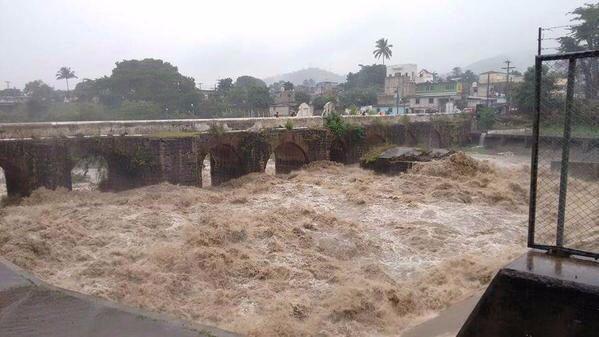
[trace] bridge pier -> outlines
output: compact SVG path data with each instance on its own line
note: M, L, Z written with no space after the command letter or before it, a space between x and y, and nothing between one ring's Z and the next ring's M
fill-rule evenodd
M3 169L5 173L7 189L7 193L9 197L27 196L34 190L41 187L52 189L63 186L67 186L70 180L70 172L68 168L68 160L65 153L65 146L61 140L56 140L43 142L31 140L24 141L8 141L0 142L0 165Z
M166 181L172 184L177 184L191 186L202 186L201 177L202 162L198 160L197 148L193 138L178 138L174 139L160 139L159 146L159 162L161 174L160 180ZM207 153L203 153L202 160Z

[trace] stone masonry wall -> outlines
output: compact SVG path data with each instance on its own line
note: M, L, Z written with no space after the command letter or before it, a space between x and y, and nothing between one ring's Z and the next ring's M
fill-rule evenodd
M348 134L340 139L324 128L297 128L290 130L283 128L265 129L258 131L213 132L147 136L136 136L60 137L44 139L28 139L0 140L0 165L4 170L7 179L7 191L10 196L27 196L35 189L41 187L52 189L59 187L72 188L71 171L80 160L89 156L102 158L108 163L108 177L101 187L112 190L124 190L163 182L202 187L201 174L203 159L210 153L212 184L217 185L237 177L253 172L263 172L270 156L274 153L278 173L286 173L312 161L333 160L345 163L357 163L361 156L374 146L384 143L403 145L427 144L431 147L445 146L466 139L470 132L465 121L457 126L421 122L405 124L381 122L364 126L364 137L360 139Z

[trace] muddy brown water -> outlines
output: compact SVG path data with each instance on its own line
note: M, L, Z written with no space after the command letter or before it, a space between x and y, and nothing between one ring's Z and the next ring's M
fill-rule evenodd
M305 168L287 175L275 176L272 163L265 174L251 174L216 187L204 189L164 184L116 193L102 193L95 191L38 190L19 204L3 208L0 220L0 254L54 285L254 336L392 336L485 287L498 268L522 252L525 245L528 173L524 163L509 164L500 156L485 163L464 156L415 169L412 173L392 177L375 175L356 166L345 166L328 162L311 163Z

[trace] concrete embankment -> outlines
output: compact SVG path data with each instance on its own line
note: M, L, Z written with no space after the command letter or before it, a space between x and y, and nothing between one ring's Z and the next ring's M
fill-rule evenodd
M568 336L586 337L596 336L599 329L599 266L597 262L574 258L562 258L535 251L531 251L500 270L473 311L457 336L462 337L502 337L525 336L559 337Z
M238 337L238 335L207 326L194 325L119 305L89 296L48 285L0 258L0 336L5 337L115 337L123 336L130 337L152 337L156 336L183 337Z

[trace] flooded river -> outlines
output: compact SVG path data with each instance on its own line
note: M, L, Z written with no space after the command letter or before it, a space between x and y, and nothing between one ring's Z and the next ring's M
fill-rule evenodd
M0 209L0 254L52 284L185 319L213 325L252 336L394 336L407 327L483 288L500 266L524 251L527 213L528 171L525 160L489 155L486 163L459 154L440 162L417 165L410 173L392 177L378 175L355 166L344 166L329 162L316 162L288 175L274 176L272 164L264 174L251 174L216 187L198 188L163 184L117 193L103 193L96 191L39 190L19 204Z

